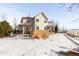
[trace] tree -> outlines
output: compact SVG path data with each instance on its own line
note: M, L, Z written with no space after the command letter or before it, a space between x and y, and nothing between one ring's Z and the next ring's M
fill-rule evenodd
M2 13L0 16L2 20L6 20L7 21L8 16L7 18L6 14Z
M56 25L55 28L55 33L59 32L58 31L58 25Z
M79 6L79 3L70 3L68 6L67 3L60 3L61 7L65 7L67 4L66 10L69 12L73 12L74 8L76 8L75 11L76 11Z
M54 27L56 24L54 20L49 21L51 22L52 27Z
M79 3L71 3L71 4L67 6L66 10L68 11L66 12L75 12L79 9L76 8L79 8ZM68 4L64 3L59 4L63 7L64 7ZM79 16L78 18L74 19L72 22L78 21L79 20ZM78 12L77 11L77 13L78 13Z
M17 24L16 25L17 20L16 22L16 17L14 17L13 20L14 29L15 29Z
M1 21L0 24L0 37L2 37L9 36L12 31L12 28L10 24L5 20L3 21Z

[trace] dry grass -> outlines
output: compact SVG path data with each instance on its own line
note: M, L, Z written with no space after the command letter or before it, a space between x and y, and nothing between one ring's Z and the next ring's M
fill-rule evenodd
M43 39L47 39L49 35L49 32L45 30L36 30L32 32L34 33L33 34L32 38L37 38L38 39L42 38Z

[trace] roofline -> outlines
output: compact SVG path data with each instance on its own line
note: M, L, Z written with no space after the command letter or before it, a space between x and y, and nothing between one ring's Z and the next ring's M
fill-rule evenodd
M43 18L46 18L47 21L48 19L44 13L42 12L39 13L33 17L37 17L40 13L41 14L45 17Z
M23 18L25 19L28 19L29 16L26 16L26 17L22 17L21 20L21 24L23 20ZM34 17L29 17L32 18Z

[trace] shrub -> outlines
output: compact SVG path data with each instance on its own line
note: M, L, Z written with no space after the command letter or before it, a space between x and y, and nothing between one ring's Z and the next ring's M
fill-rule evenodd
M0 24L0 37L2 37L9 36L12 31L12 29L11 24L10 26L8 22L4 20L5 21L1 21Z

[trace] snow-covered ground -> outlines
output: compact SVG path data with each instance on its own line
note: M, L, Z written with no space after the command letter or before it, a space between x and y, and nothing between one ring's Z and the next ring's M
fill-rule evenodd
M11 38L6 38L0 39L0 55L3 56L57 56L62 54L57 54L57 52L65 50L63 51L67 51L68 49L72 49L78 47L78 45L77 45L67 38L62 34L58 33L59 34L55 34L50 36L49 37L47 40L39 39L41 40L29 39L21 39L20 37L14 38L15 37Z

